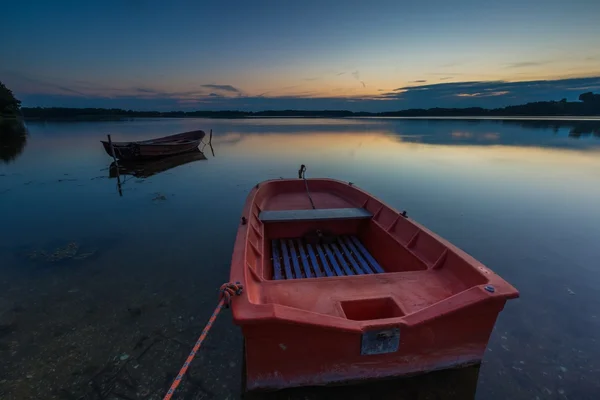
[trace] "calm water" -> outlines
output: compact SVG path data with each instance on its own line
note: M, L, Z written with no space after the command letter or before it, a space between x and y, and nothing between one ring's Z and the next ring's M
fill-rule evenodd
M522 297L507 304L492 335L478 383L477 399L600 399L600 246L600 134L586 123L545 121L444 121L360 119L349 120L317 119L199 120L187 119L80 123L29 123L29 138L23 152L9 163L0 163L0 343L0 397L10 399L41 398L75 398L95 390L88 385L90 378L110 380L104 367L132 357L131 370L139 398L159 398L215 306L219 284L227 281L230 257L241 209L250 188L261 180L296 176L299 164L307 164L307 177L331 177L353 182L409 215L482 261L518 288ZM122 198L117 191L116 180L108 177L111 160L98 143L110 133L115 140L132 140L197 129L214 130L214 157L207 151L207 159L178 166L145 179L125 175ZM241 336L225 312L191 368L191 380L180 390L190 398L236 398L240 389Z

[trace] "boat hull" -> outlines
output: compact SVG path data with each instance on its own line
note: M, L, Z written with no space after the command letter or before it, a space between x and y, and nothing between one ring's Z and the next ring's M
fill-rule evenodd
M467 309L461 315L456 315L411 329L406 327L402 329L400 348L394 353L364 356L359 353L362 333L327 330L321 326L303 326L275 321L254 326L246 326L242 328L245 340L246 374L246 391L283 389L293 387L316 386L336 384L346 384L409 376L441 370L479 364L482 360L499 308L495 310L487 306L479 310ZM477 311L482 316L474 323L472 317ZM453 333L451 338L443 339L452 330L457 330L461 334Z
M128 142L112 142L112 150L111 145L108 141L101 141L104 149L107 154L112 157L114 148L114 155L117 159L124 160L141 160L154 159L196 151L206 133L198 129L198 131L192 131L151 140Z
M482 264L424 227L349 183L326 179L293 180L264 181L250 192L243 211L232 258L231 280L244 284L244 293L232 302L234 322L241 327L245 342L245 385L247 391L280 389L302 386L326 385L407 376L480 363L497 318L507 300L518 297L517 290ZM310 187L310 200L305 185Z

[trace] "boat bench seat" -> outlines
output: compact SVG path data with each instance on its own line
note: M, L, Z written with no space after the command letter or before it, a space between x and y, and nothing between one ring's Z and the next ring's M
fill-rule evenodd
M284 239L273 239L271 245L273 261L273 280L289 280L306 278L359 275L384 273L384 270L356 236L339 236L327 243L322 243L306 240L306 238Z
M264 211L260 212L259 219L264 222L275 222L298 221L331 220L360 219L367 219L372 218L373 214L363 208L333 208L329 209L290 210Z

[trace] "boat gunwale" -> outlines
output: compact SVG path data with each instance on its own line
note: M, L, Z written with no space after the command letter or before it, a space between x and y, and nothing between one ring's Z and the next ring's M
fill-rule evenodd
M156 138L136 141L121 141L117 142L113 141L112 144L115 147L126 147L132 145L141 145L146 146L165 145L172 146L182 144L189 144L195 142L200 142L207 134L202 130L194 130L192 131L184 132L180 133ZM182 142L178 143L172 142L169 140L177 140L176 137L182 137ZM102 143L110 144L107 140L101 140Z
M232 306L235 322L240 325L247 325L262 324L266 322L286 322L301 326L308 326L331 330L358 333L373 329L383 329L391 327L412 328L446 316L451 313L460 311L467 307L483 304L494 301L494 296L479 285L440 300L414 312L397 317L372 320L352 320L339 315L324 314L313 311L292 307L277 303L265 303L259 304L248 302L253 311L261 311L262 315L249 318L241 317L235 311L236 306ZM445 304L450 299L453 303L453 308L449 309ZM436 308L444 308L443 315L436 312ZM434 314L429 317L422 314ZM365 299L375 298L370 296Z
M175 142L152 143L136 142L112 142L113 147L127 147L133 144L135 145L148 146L174 146L179 145L190 144L196 142L201 142L202 138L199 139L187 140L183 142L173 143ZM104 143L110 143L107 141L100 141Z

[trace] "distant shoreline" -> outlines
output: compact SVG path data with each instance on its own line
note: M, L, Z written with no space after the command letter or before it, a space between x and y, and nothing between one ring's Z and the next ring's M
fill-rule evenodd
M392 116L376 114L341 112L308 112L309 115L302 115L302 112L296 111L296 115L290 115L284 112L279 112L274 115L264 112L258 113L224 112L209 112L179 113L169 113L165 116L161 113L134 112L133 115L103 114L98 113L94 115L84 114L69 116L56 116L48 118L33 118L25 114L26 122L34 123L57 122L73 123L82 122L94 122L127 121L159 119L193 119L197 118L212 119L246 119L250 120L257 119L317 119L321 118L332 119L361 120L366 121L370 120L409 121L427 121L431 124L444 121L466 122L477 123L486 121L492 123L518 125L528 127L550 129L556 131L564 128L569 129L569 137L579 137L589 135L600 137L600 115L466 115L454 116L450 115L438 116L434 115L424 116Z
M333 118L371 117L376 118L437 119L499 119L534 118L542 120L593 119L589 117L600 117L600 94L588 93L581 94L579 102L569 102L564 99L560 101L544 101L492 109L487 109L478 107L464 108L445 108L411 109L383 112L356 112L345 110L275 110L253 111L228 110L214 111L138 111L113 108L70 108L52 107L48 108L36 107L25 107L21 108L24 118L29 121L36 120L88 121L109 120L124 120L136 118L204 118L227 119L257 118Z
M534 121L579 121L600 122L600 115L580 115L582 116L568 115L561 116L525 115L487 116L386 116L382 116L376 115L357 115L343 116L321 115L308 116L296 115L289 115L231 116L136 116L102 115L67 117L49 117L45 118L25 116L24 120L28 122L90 122L113 121L127 121L143 119L278 119L321 119L328 118L359 119L422 120L460 120L464 121L468 120L477 121L521 121L525 120Z

